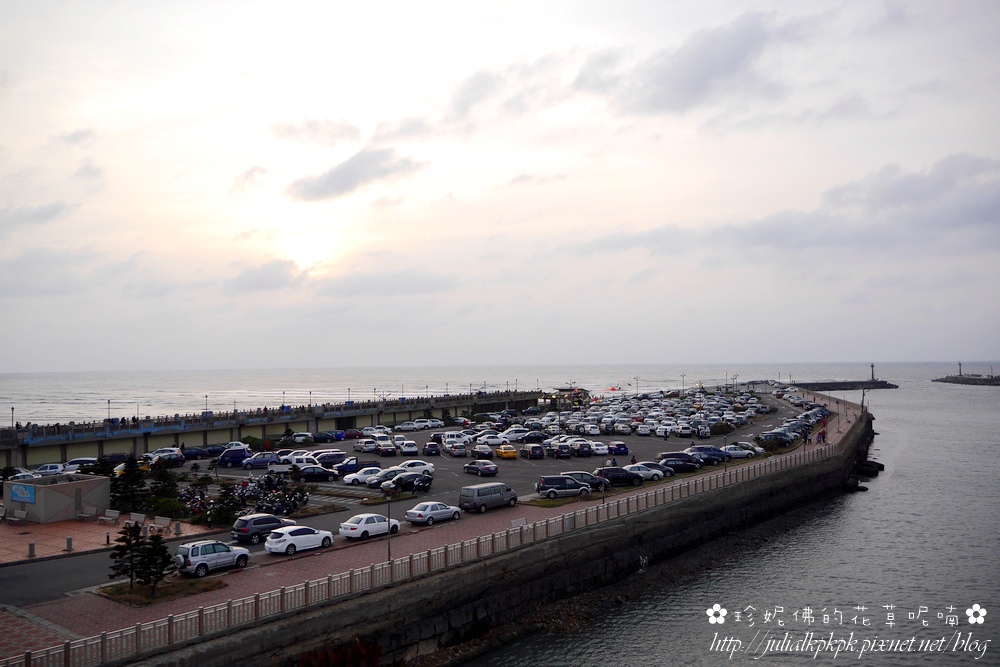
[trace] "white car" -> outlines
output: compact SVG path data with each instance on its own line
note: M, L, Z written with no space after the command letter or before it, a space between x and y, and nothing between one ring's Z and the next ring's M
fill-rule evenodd
M353 539L364 539L375 536L389 534L396 534L399 530L399 521L389 519L383 515L366 513L356 515L341 524L339 530L340 535Z
M381 472L382 469L378 467L368 467L347 475L343 479L344 483L355 485L365 484L369 478L374 476Z
M442 428L445 426L444 422L438 419L433 418L428 420L430 428ZM469 424L468 420L464 418L456 418L455 421L464 427Z
M316 529L306 526L294 525L274 529L268 536L265 543L266 550L271 553L281 553L291 556L299 550L330 547L333 540L333 534L329 531Z
M645 481L657 481L663 477L662 471L652 469L640 464L624 465L623 468L627 471L641 475Z
M398 447L399 453L402 455L416 455L419 453L419 449L417 443L411 440L406 440L399 444Z
M417 419L412 422L417 430L425 430L431 428L431 420L421 418L423 419ZM397 430L402 430L401 428L397 428Z
M396 431L414 431L419 430L420 427L413 421L407 421L397 425L395 428Z
M505 435L489 434L487 435L483 435L476 439L477 443L494 447L506 444L510 444L510 441Z
M606 456L609 454L609 450L608 445L602 442L598 441L591 441L591 445L592 451L595 456Z
M313 436L312 433L304 432L300 432L298 433L294 433L292 437L293 441L300 444L312 441Z
M649 425L644 423L639 423L636 428L635 435L640 436L650 436L652 432Z
M34 474L42 476L51 476L61 474L65 472L65 468L63 464L59 463L51 463L49 464L43 464L34 470Z
M420 460L406 460L393 467L404 468L408 472L420 472L429 476L433 476L435 469L434 464Z

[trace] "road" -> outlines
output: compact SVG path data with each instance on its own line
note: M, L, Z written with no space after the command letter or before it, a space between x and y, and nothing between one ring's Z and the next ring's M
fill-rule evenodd
M366 506L351 498L336 499L348 509L307 517L299 522L331 531L336 535L341 522L356 513L371 511L386 514L387 508L393 518L399 519L419 501L434 500L457 506L460 487L494 479L501 480L514 489L522 500L534 497L533 486L540 475L551 475L570 470L592 470L603 465L602 457L562 460L548 457L542 460L513 459L507 460L493 459L500 469L498 477L483 478L463 473L462 466L472 458L454 458L445 454L435 457L417 457L435 464L436 469L431 491L417 495L404 494L387 505ZM65 594L107 583L110 564L109 552L99 552L4 567L0 568L0 590L4 590L3 603L20 607L57 598ZM690 440L672 437L666 441L657 437L623 436L591 437L604 442L615 440L625 441L638 460L655 460L657 452L681 450L690 445ZM780 425L782 418L800 413L784 401L768 400L778 411L757 418L756 422L725 437L715 437L698 443L717 445L752 439L752 435ZM248 474L241 469L219 469L221 479L241 480ZM408 436L422 444L434 431L422 431ZM314 445L314 449L339 447L345 450L351 450L351 444L342 442L337 445ZM406 458L386 457L381 460L383 467L388 467ZM344 488L343 483L319 484L321 488ZM243 545L255 552L264 552L263 545ZM630 457L618 456L618 465L626 465ZM476 521L476 516L466 515L463 520ZM259 558L280 558L263 553ZM402 522L402 531L408 530L408 524ZM169 541L178 544L186 538ZM364 458L380 458L366 454ZM219 537L228 541L228 534Z

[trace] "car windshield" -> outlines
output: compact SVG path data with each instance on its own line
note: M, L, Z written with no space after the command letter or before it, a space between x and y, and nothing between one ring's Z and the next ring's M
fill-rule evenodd
M346 521L345 523L350 524L359 524L363 522L364 518L365 517L359 516L354 516Z
M414 507L414 510L419 512L426 511L431 508L430 504L425 503L421 503Z

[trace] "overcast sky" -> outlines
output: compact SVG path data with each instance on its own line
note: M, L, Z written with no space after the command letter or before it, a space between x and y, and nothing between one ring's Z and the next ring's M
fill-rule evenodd
M379 2L3 2L0 17L0 371L557 363L988 360L1000 357L1000 2L655 2Z

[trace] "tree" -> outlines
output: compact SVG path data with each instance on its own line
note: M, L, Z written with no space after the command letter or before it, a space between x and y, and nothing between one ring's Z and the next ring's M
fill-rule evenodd
M112 474L110 491L111 499L111 505L116 509L127 512L140 512L146 509L148 498L145 479L137 461L131 453L126 460L121 475Z
M154 534L148 538L140 548L135 577L140 583L151 587L151 597L155 597L157 584L169 574L176 570L176 564L162 535Z
M218 458L213 458L208 464L207 468L209 473L214 473L217 481L219 477L218 469L219 463Z
M140 552L146 541L142 536L142 527L137 524L131 524L123 527L119 532L119 536L115 539L116 545L112 549L110 556L113 561L109 578L113 579L125 577L129 578L129 589L132 589L139 568Z
M155 498L169 498L176 499L179 489L176 479L173 473L164 469L159 469L154 474L153 481L150 487L150 491Z

